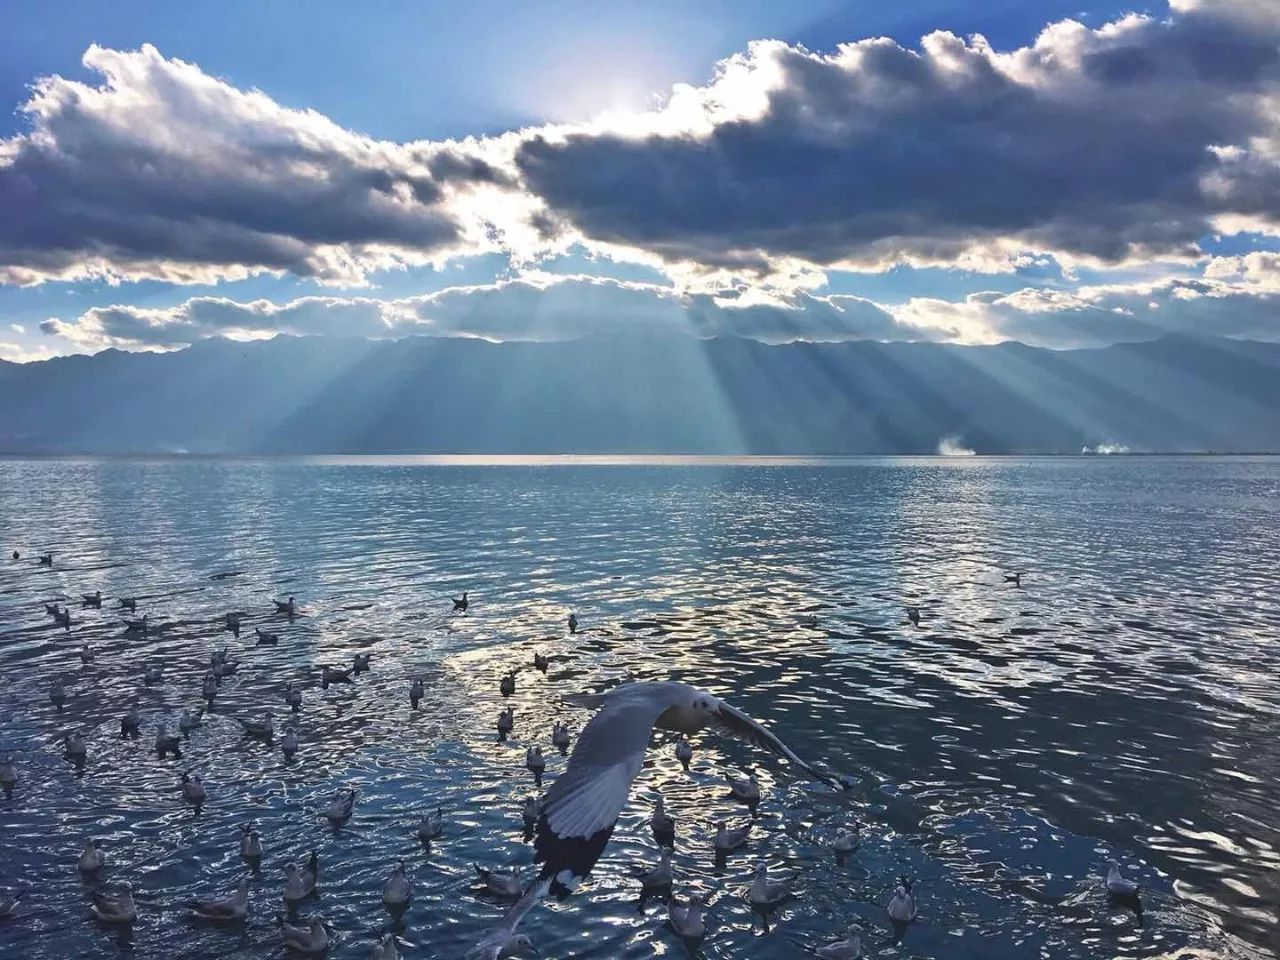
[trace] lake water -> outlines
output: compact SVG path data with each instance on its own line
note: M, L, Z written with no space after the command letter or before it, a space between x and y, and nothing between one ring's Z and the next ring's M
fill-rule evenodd
M1280 656L1280 459L1097 457L1065 460L927 459L735 464L522 462L488 465L407 460L0 460L0 751L12 751L22 776L12 800L0 801L0 887L31 886L19 918L0 924L0 957L248 958L282 956L275 925L285 862L319 851L322 891L302 912L324 916L338 933L333 957L365 957L386 919L379 893L392 864L403 857L416 890L400 941L405 958L457 958L503 908L477 893L471 864L531 864L519 808L531 788L523 752L563 717L578 731L589 715L557 699L624 679L688 679L748 710L796 749L851 779L845 793L792 776L784 764L711 734L699 736L692 774L684 774L662 735L591 881L565 903L534 910L524 924L546 958L686 957L659 904L639 911L632 868L655 858L647 819L659 789L677 818L676 886L712 895L704 957L761 960L802 956L861 919L868 956L926 958L1270 957L1280 943ZM237 825L257 821L267 848L244 931L194 926L183 917L184 900L230 890L242 875ZM86 837L100 837L109 860L100 882L132 881L141 913L131 936L94 925L75 859ZM226 644L243 661L177 759L156 759L154 722L197 704L210 652ZM750 764L766 790L752 842L718 871L708 837L715 820L746 821L720 777ZM278 729L287 721L281 691L289 678L305 686L298 758L242 736L235 718L271 706ZM71 630L55 629L42 604L100 589L107 598L136 594L153 627L145 640L124 635L112 599L99 612L73 604ZM796 894L763 929L742 895L757 860L798 876ZM1144 885L1145 922L1105 902L1101 874L1112 857ZM920 917L897 943L883 910L899 873L918 878ZM494 734L502 674L518 667L515 737L500 745ZM348 664L356 651L373 652L373 669L352 684L319 689L320 664ZM853 817L865 823L861 849L841 867L825 847L834 827ZM338 833L316 816L345 784L361 791L354 819ZM448 812L445 838L425 851L412 834L417 815L439 804ZM179 799L179 775L190 766L202 773L210 798L198 818ZM72 728L88 735L88 764L79 775L62 756L59 734ZM145 720L141 739L119 739L119 716L136 699ZM294 594L302 614L291 622L272 615L271 597ZM412 713L406 694L411 673L427 678L426 700ZM70 700L60 715L47 700L52 677L65 679ZM219 627L231 610L247 613L239 641ZM281 633L278 647L254 647L254 625ZM545 677L531 667L535 649L556 657ZM473 605L454 616L448 597L468 589ZM142 671L163 663L163 682L145 687ZM97 659L83 666L75 651L87 640ZM903 618L908 603L923 613L918 630ZM566 762L551 752L549 778ZM1023 570L1021 590L1002 579ZM567 634L570 610L584 629Z

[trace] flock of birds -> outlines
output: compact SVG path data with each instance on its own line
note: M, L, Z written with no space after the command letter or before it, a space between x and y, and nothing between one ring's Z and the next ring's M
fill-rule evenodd
M531 939L515 931L526 913L546 896L565 897L586 878L607 845L656 729L675 732L674 756L687 773L695 753L690 735L707 728L748 742L788 761L791 768L840 791L848 783L799 757L767 729L726 702L687 684L674 682L628 682L602 694L564 697L567 704L596 710L575 741L568 726L556 720L550 735L550 745L570 760L545 795L528 794L522 811L527 840L533 838L539 873L528 881L517 871L474 865L479 884L491 895L514 902L502 919L466 954L467 960L496 960L534 950ZM634 870L642 896L665 899L671 929L692 944L706 936L706 899L695 892L679 896L672 861L677 825L659 794L649 824L661 852L656 864ZM297 909L316 894L320 878L319 856L313 850L305 864L288 863L281 894L284 910L276 919L285 949L302 956L323 956L333 943L331 927L320 916L296 923ZM751 819L739 827L719 821L711 844L718 863L748 844L762 794L755 778L724 775L730 797L748 808ZM190 918L216 924L241 925L249 918L249 879L245 876L227 896L189 901ZM131 926L139 916L130 881L91 893L90 916L104 925ZM794 877L777 880L761 862L745 894L749 904L765 918L793 895ZM383 908L398 923L413 899L412 887L402 860L393 867L383 887ZM899 876L885 911L898 936L919 914L913 882ZM204 708L183 710L176 734L158 721L154 740L157 755L180 757L182 738L202 723ZM201 683L201 697L212 708L223 681L241 666L225 647L213 652ZM1139 886L1111 861L1104 888L1113 905L1127 906L1142 918ZM863 930L855 923L838 939L815 950L825 960L855 960L863 956ZM860 823L853 819L836 827L829 843L838 864L843 864L860 846ZM322 815L337 830L352 819L359 799L355 788L343 788ZM263 856L262 837L252 821L241 826L240 857L256 875ZM349 668L322 667L321 688L349 681L371 668L371 654L356 654ZM198 815L208 795L199 774L187 769L179 783L182 800ZM438 808L421 817L414 832L428 848L447 832L444 811ZM115 598L126 633L142 637L149 631L147 613L136 619L137 599ZM107 860L99 840L87 839L76 866L81 875L94 877ZM269 713L256 717L237 717L245 736L272 742L276 731ZM66 758L80 769L86 763L88 744L79 732L67 732L62 739ZM536 790L542 789L547 760L540 745L526 750L525 763ZM22 779L11 755L0 761L0 789L9 800ZM370 956L376 960L400 958L395 933L382 933ZM0 897L0 921L18 916L27 889ZM121 737L138 738L143 722L135 704L120 719ZM279 744L287 761L301 748L297 729L286 724ZM291 680L281 689L282 701L296 714L302 707L302 692ZM499 741L514 731L514 710L508 706L495 719ZM411 709L417 710L427 690L421 677L412 677L407 691ZM294 597L273 601L275 616L291 619L300 614ZM48 698L60 714L69 696L61 680L52 681ZM56 625L71 629L70 606L45 604ZM498 690L505 699L516 692L516 672L503 675ZM279 635L255 626L256 645L278 645ZM82 596L82 608L102 609L104 597L99 590ZM243 614L227 613L224 628L239 638ZM465 613L472 604L466 592L451 601L454 612ZM533 668L545 674L551 659L535 651ZM160 666L144 672L145 685L162 681ZM918 628L921 618L919 607L906 607L906 619ZM93 662L93 648L85 643L78 651L82 663ZM53 567L52 553L38 556L40 566ZM1021 588L1021 573L1006 575L1004 580ZM578 617L568 615L569 633L579 631Z

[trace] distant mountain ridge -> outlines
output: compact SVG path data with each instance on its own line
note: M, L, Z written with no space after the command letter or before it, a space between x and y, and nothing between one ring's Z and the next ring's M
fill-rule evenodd
M167 355L115 351L22 364L0 362L0 451L12 453L555 453L916 454L937 452L940 443L984 453L1072 453L1106 444L1137 451L1274 451L1280 448L1280 344L1180 336L1095 349L1053 351L1012 342L985 346L881 342L764 344L753 340L620 336L548 343L423 338L383 341L283 337L249 343L212 339Z

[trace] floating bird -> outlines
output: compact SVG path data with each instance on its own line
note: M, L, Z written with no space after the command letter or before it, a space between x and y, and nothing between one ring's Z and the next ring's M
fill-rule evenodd
M1004 583L1014 583L1016 587L1021 588L1021 571L1012 575L1008 574L1004 574Z
M1119 864L1115 861L1110 861L1108 874L1106 880L1106 888L1108 893L1115 897L1134 897L1138 895L1140 888L1139 884L1135 881L1122 875Z
M180 756L180 736L168 734L165 723L161 722L157 727L155 742L156 749L160 759L164 759L166 753L172 753L175 758Z
M77 732L72 732L64 735L64 748L67 758L76 764L83 764L87 754L87 747L81 734Z
M286 865L286 880L283 890L283 898L287 906L291 908L314 893L318 880L318 854L313 849L305 867L301 869L293 862Z
M66 701L67 697L64 685L60 679L56 679L51 682L49 696L49 700L55 707L58 712L61 712Z
M843 827L838 827L832 840L831 845L836 855L838 863L843 863L844 858L858 847L860 840L859 825L855 822L850 829Z
M181 782L181 791L184 800L192 806L198 815L206 798L206 791L199 775L188 772L182 775Z
M673 846L676 826L674 818L666 814L664 797L659 793L650 820L651 829L656 840L660 845Z
M211 707L216 696L218 687L218 681L214 674L210 672L205 675L202 681L202 696L208 703Z
M918 913L916 901L912 889L912 882L905 877L900 877L898 885L888 905L887 910L890 920L897 924L905 924L914 920Z
M127 632L147 634L148 630L148 623L149 615L145 613L141 619L133 620L127 618L122 620Z
M65 631L69 631L72 621L69 607L54 614L55 625L63 627Z
M703 917L704 898L697 894L691 894L684 903L673 897L668 906L668 916L671 925L678 935L688 940L698 940L705 936L706 929Z
M300 690L294 686L293 681L287 681L284 693L285 703L290 707L293 712L298 712L302 704L302 694Z
M180 717L178 725L180 733L184 734L188 734L195 729L201 724L203 715L203 708L197 708L194 712L189 709L184 709Z
M459 598L451 598L452 600L453 608L455 611L466 612L469 606L468 594L465 590Z
M691 742L685 737L682 734L677 741L675 747L675 755L685 771L689 771L691 762L693 757L693 748Z
M238 639L241 628L241 614L237 612L232 612L225 615L224 621L226 629L233 633Z
M119 607L132 612L136 611L137 603L136 598L121 598L119 601Z
M85 843L77 863L79 871L86 874L95 873L101 869L106 859L101 851L101 842L96 839L88 839Z
M571 743L571 738L568 726L557 721L554 724L552 734L552 742L553 746L560 750L562 754L566 753Z
M278 645L279 639L279 634L262 630L255 626L256 646L273 646Z
M790 896L792 886L794 882L794 877L781 881L771 881L768 877L768 869L766 864L762 862L757 866L748 894L749 902L758 909L766 909L775 907Z
M907 619L916 627L919 627L921 617L918 607L911 606L906 608Z
M716 823L717 829L713 842L714 848L718 855L726 854L742 847L747 841L751 828L751 822L740 828L728 829L724 821Z
M663 848L660 853L658 863L651 868L638 871L636 875L641 884L642 890L645 893L669 889L673 881L673 872L670 849Z
M512 708L508 707L501 711L497 720L497 728L499 739L503 739L513 731L514 725L514 712Z
M12 552L12 560L19 560L21 555L17 549Z
M749 776L744 779L737 779L726 773L725 778L730 790L730 796L734 799L747 805L753 814L758 806L761 798L759 785L755 779Z
M411 885L405 874L404 860L400 860L383 887L383 903L385 908L393 914L405 911L412 897Z
M263 851L260 834L255 825L251 823L241 825L240 852L241 858L256 872L262 859Z
M286 949L305 955L319 955L327 952L330 942L329 934L323 919L313 917L306 927L291 925L282 918L277 919L283 943Z
M541 804L537 795L532 794L527 797L522 812L524 823L527 828L531 828L535 826L541 814Z
M253 719L237 718L244 734L250 737L262 739L271 739L274 734L274 724L270 715L265 713L259 718Z
M45 604L44 608L47 615L56 618L60 613L60 605L56 602L52 604Z
M143 676L144 685L150 686L162 681L162 667L159 665L153 665L145 669Z
M91 645L86 642L81 647L79 654L82 664L88 664L93 662L94 658L94 651Z
M282 752L286 762L290 762L299 748L299 738L296 732L292 726L286 726L281 743Z
M531 884L507 912L500 923L485 934L477 944L464 955L464 960L501 960L515 956L525 951L534 951L532 941L525 935L515 933L516 928L525 914L546 894L548 884L544 881Z
M322 667L322 674L321 683L322 689L326 689L331 684L343 682L351 682L351 669L341 670L326 665Z
M578 620L575 614L571 613L568 618L568 626L571 634L576 634L578 626Z
M18 779L18 773L11 756L7 755L0 764L0 790L3 790L6 799L10 799L16 786Z
M356 653L353 658L353 662L352 671L354 675L358 675L369 670L371 666L371 653Z
M296 615L295 597L291 596L286 601L274 600L276 613L282 613L291 617Z
M534 663L535 669L545 674L549 668L550 658L536 651L534 652Z
M500 692L505 697L511 697L515 692L516 688L515 673L511 672L504 676L500 682Z
M473 864L478 876L488 892L501 897L520 897L524 889L524 884L517 869L505 870L489 869Z
M140 730L141 720L137 705L133 704L130 708L121 718L121 724L120 728L122 737L133 737L138 735Z
M418 710L420 702L423 698L425 690L422 679L415 677L411 684L409 695L412 709Z
M526 753L526 767L534 775L535 785L540 788L542 783L542 778L545 770L546 762L542 752L541 747L535 746L529 748Z
M15 916L17 908L27 891L25 889L19 891L12 896L8 896L0 895L0 919L8 919ZM17 559L17 555L15 551L15 559Z
M39 556L39 565L52 567L53 563L53 557L52 553L47 553Z
M371 960L401 960L401 956L398 951L394 934L385 933L370 953Z
M102 600L101 591L99 590L92 594L82 594L82 605L94 608L100 608Z
M435 811L424 816L419 822L416 829L416 834L422 842L428 844L443 833L443 819L442 808L437 807Z
M246 920L248 913L248 878L242 878L233 893L224 898L191 901L186 905L195 919L221 923L238 923Z
M816 952L817 956L823 960L860 960L863 954L860 933L857 926L849 926L847 939L833 942L818 948Z
M336 829L349 821L353 813L357 795L356 789L351 788L340 790L329 807L322 816Z
M94 918L104 923L122 925L132 925L137 919L137 909L133 898L131 882L124 881L119 886L119 892L115 894L97 892L91 893L92 902L91 913Z

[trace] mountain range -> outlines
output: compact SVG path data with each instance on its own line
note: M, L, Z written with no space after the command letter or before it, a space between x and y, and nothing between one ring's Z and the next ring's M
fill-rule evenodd
M1078 453L1084 448L1141 451L1274 451L1280 449L1280 344L1179 335L1094 349L1052 350L1010 342L984 346L876 342L767 344L747 339L664 336L605 336L551 343L420 337L397 340L283 337L247 343L215 338L169 353L104 352L21 364L0 362L0 453L190 453L194 454L425 453L921 454L969 450L989 454Z

